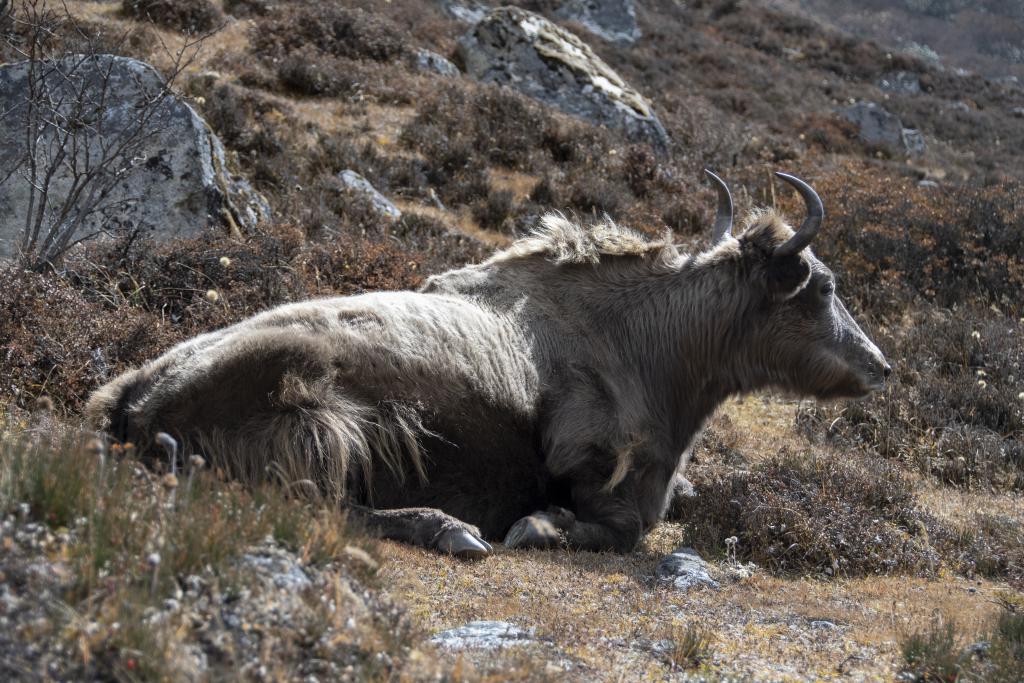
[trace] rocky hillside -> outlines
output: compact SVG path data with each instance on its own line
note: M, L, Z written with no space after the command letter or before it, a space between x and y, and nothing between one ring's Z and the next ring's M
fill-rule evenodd
M212 0L41 3L0 3L0 407L0 676L12 679L495 680L810 679L1015 680L1022 664L1024 433L1024 193L1024 86L1020 85L1016 3L723 0L525 0L497 8L476 0L300 1ZM245 491L196 462L174 474L140 465L130 445L104 445L76 433L84 400L104 380L190 337L280 303L316 296L416 287L425 275L475 260L529 230L547 209L612 219L698 251L707 245L715 196L701 175L707 165L732 185L739 214L766 204L798 216L800 201L771 176L779 168L807 178L824 198L827 215L815 252L835 270L841 295L895 367L887 392L859 403L813 404L760 395L729 403L710 424L688 473L696 493L632 555L506 551L475 565L364 537L338 514L277 486ZM23 83L46 84L66 94L27 108ZM21 62L32 53L61 68L38 73Z

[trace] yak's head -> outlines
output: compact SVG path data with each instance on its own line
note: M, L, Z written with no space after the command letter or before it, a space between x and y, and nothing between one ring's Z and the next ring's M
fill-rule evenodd
M745 303L737 331L744 360L741 381L748 389L764 384L799 394L821 398L862 397L882 387L891 369L880 351L858 326L839 298L833 273L808 248L821 226L824 215L823 204L813 189L796 177L778 172L779 177L795 187L807 206L807 216L796 233L773 212L755 213L745 231L722 249L738 267L731 271L741 279ZM718 188L719 202L714 234L716 244L731 236L732 202L727 186L717 176L708 172Z

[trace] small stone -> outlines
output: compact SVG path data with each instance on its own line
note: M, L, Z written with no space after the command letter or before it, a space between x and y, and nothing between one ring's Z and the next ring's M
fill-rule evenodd
M708 565L693 548L683 547L662 559L656 570L656 575L661 581L672 583L675 588L685 592L695 587L704 586L717 589L720 585L708 574Z
M419 70L431 72L448 77L456 77L460 76L460 72L454 63L442 56L429 50L419 49L414 54L414 61L416 66Z
M392 220L399 220L403 213L389 200L383 195L364 177L351 169L340 171L337 177L343 186L349 190L364 197L373 207L382 216Z
M868 145L883 147L891 151L904 153L910 156L919 156L924 153L926 146L922 134L916 129L904 127L899 117L873 102L864 101L855 103L840 111L840 115L857 126L859 138Z
M526 645L536 642L534 628L525 629L505 621L489 621L481 620L470 622L460 627L437 633L429 640L434 644L443 648L452 650L475 649L491 650Z

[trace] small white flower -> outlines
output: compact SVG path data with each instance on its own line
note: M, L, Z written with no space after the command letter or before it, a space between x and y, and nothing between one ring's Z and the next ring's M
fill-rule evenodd
M155 552L148 554L146 559L147 563L150 567L155 567L160 565L161 559L160 555Z
M221 266L226 268L230 266L231 264L231 260L228 256L224 256L220 257L219 262Z
M984 369L979 369L975 372L978 377L982 377L982 378L987 376L987 374Z
M981 339L981 333L978 331L972 331L971 335L974 339L979 340Z
M1024 401L1024 392L1020 392L1017 397L1019 400Z
M980 388L984 388L988 385L987 384L984 380L978 380L978 382L977 383Z
M220 296L216 290L211 289L206 292L205 297L210 303L215 303L219 300Z

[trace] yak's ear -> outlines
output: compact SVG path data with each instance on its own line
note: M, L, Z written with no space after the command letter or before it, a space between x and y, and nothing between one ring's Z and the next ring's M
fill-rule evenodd
M779 301L789 299L805 287L811 276L810 264L798 254L783 256L775 256L769 259L767 266L767 274L768 286L775 299Z

